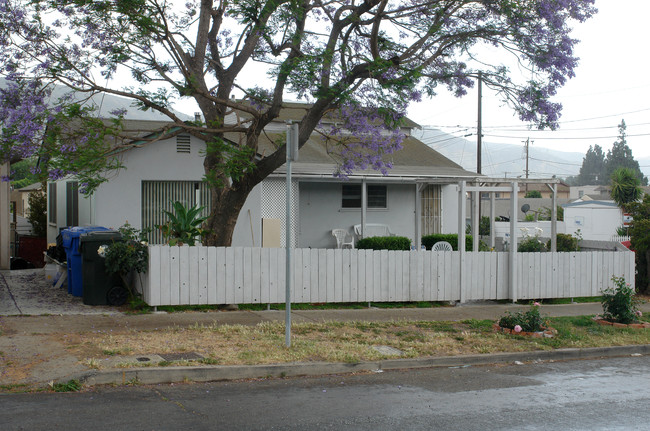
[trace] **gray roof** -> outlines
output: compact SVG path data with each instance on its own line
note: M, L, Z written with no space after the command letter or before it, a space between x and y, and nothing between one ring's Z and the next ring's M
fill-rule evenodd
M402 144L402 149L390 154L385 155L384 160L393 162L393 167L389 169L386 177L392 178L399 177L412 180L416 179L447 178L451 180L459 178L477 178L478 174L465 170L460 166L417 139L408 136ZM326 146L323 141L313 136L300 150L298 161L292 163L292 175L306 177L330 178L334 180L333 173L335 173L337 156L328 153ZM367 177L386 178L381 172L370 168L364 170L357 170L350 176L351 180L356 177ZM287 165L283 165L273 173L277 175L285 175Z
M564 204L563 207L576 207L590 205L595 205L611 207L618 207L618 206L615 202L611 201L610 201L609 201L587 200L589 201L580 201Z
M18 190L18 191L23 192L29 192L42 189L42 184L39 182L37 182L21 188L19 189Z

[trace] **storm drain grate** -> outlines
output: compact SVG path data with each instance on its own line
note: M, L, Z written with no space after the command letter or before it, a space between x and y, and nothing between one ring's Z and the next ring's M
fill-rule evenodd
M175 353L157 354L161 357L166 361L171 361L194 360L198 360L203 359L203 356L197 353L193 352L187 352L183 353Z

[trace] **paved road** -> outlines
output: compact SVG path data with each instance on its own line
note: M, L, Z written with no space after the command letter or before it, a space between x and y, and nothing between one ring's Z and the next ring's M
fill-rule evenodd
M118 429L141 430L313 430L318 429L351 430L642 430L650 428L650 356L613 359L483 367L399 371L365 375L144 387L98 388L87 392L58 394L42 393L0 396L0 421L3 430L114 430Z

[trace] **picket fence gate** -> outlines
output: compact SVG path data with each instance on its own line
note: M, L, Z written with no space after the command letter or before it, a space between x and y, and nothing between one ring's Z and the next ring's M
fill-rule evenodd
M293 254L292 283L292 303L453 301L511 299L509 276L509 256L507 252L465 252L461 270L460 252L312 249L294 249ZM285 248L159 246L149 246L149 271L140 279L144 300L151 306L172 305L285 303L286 258ZM529 299L598 296L602 289L612 286L611 276L623 277L634 285L634 252L591 251L560 253L516 253L516 299Z

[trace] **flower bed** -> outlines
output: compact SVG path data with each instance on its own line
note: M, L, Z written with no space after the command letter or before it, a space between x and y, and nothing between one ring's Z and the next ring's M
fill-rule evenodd
M527 336L533 338L552 338L557 334L557 330L553 328L547 327L541 327L542 331L530 332L523 331L520 327L516 327L513 329L499 326L496 322L493 327L496 332L502 332L508 334L514 335Z
M593 320L601 325L605 325L623 328L630 327L628 328L645 329L650 328L650 323L648 322L631 323L627 324L612 321L604 319L596 315Z

